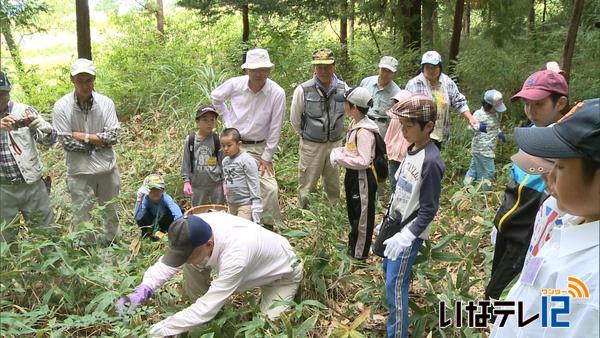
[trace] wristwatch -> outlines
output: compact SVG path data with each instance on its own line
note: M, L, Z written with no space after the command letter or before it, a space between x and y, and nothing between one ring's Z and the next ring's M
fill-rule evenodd
M88 133L86 133L84 138L84 142L87 143L89 143L90 139L90 134Z

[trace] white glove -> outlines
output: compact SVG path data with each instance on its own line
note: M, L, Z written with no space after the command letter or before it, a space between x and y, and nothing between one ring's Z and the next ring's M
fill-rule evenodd
M33 130L38 130L43 133L47 134L52 132L52 126L44 120L42 116L38 115L33 121L31 121L28 127Z
M251 207L251 211L252 221L258 224L262 223L261 222L261 216L263 211L262 206L260 203L253 203Z
M386 247L384 252L384 256L389 259L393 261L397 259L401 252L405 249L409 247L416 238L416 237L407 227L403 230L383 242Z
M490 236L490 240L492 245L495 246L496 242L496 239L498 231L497 230L495 226L491 228L493 229L492 230Z
M376 225L374 229L374 234L378 236L382 225L382 223L380 223Z
M331 165L331 166L335 168L338 164L337 165L336 160L335 149L330 152L330 159L329 157Z
M148 332L149 337L166 337L172 335L167 333L165 328L163 328L168 320L170 319L170 317L162 321L151 326Z

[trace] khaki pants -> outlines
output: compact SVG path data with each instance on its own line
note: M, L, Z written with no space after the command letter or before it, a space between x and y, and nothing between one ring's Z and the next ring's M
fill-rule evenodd
M86 222L90 220L90 212L97 201L99 205L104 207L104 221L105 237L108 242L112 242L121 232L117 212L118 208L116 202L111 202L112 199L118 196L120 188L120 174L116 167L113 171L103 174L91 175L71 175L67 176L67 185L71 195L74 208L74 226L79 226L82 222ZM88 238L87 241L93 240Z
M260 175L260 188L263 211L261 217L262 223L268 225L275 225L275 222L281 221L281 216L278 198L278 184L276 178L265 173ZM258 144L243 144L241 148L258 161L263 153L266 143L263 142Z
M43 181L41 179L31 184L24 183L13 185L0 184L0 223L10 223L17 215L20 211L30 227L47 226L54 222L53 214L47 190ZM5 228L2 235L8 244L14 241L18 233L19 228L17 224Z
M337 205L340 196L339 175L339 168L331 166L330 159L331 149L342 146L342 141L322 143L318 143L300 139L300 157L298 166L299 172L299 200L301 208L307 208L310 194L315 191L320 177L329 202L333 205Z
M230 214L247 219L251 221L253 220L252 218L252 214L251 205L238 205L240 206L233 205L229 204L231 205L228 205Z
M271 319L275 319L289 307L281 305L272 307L273 303L279 300L290 301L294 299L300 285L303 275L302 264L298 262L293 271L279 279L261 287L261 312ZM212 280L210 273L210 267L197 265L185 264L183 269L184 275L184 288L189 298L190 302L194 302L205 293L208 289Z

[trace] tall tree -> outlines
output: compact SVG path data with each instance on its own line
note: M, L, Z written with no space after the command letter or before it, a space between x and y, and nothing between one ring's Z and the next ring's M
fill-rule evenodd
M535 4L536 0L530 0L530 5L528 15L528 32L529 36L533 36L533 35L535 31Z
M78 57L87 59L92 60L91 40L90 27L89 5L87 0L76 0L76 16L77 38L77 43Z
M48 12L48 6L44 1L34 0L0 0L0 30L13 60L16 69L19 74L22 74L26 71L20 55L19 47L13 36L14 29L21 31L37 32L43 30L37 23L37 18L41 13Z
M437 4L436 0L423 0L422 6L423 28L422 33L422 37L423 47L428 50L433 48L434 40L434 28L435 24L434 15Z
M408 1L400 1L403 16L400 21L403 23L401 31L403 34L403 44L406 49L411 49L413 48L420 49L421 45L421 0L412 0Z
M348 40L348 22L347 17L348 11L348 0L341 0L340 5L341 9L340 22L340 40L341 54L342 52L341 58L341 62L344 66L347 62L348 58L348 46L347 48Z
M164 10L163 1L161 0L156 0L156 4L157 8L156 9L157 29L161 42L164 42L164 33L165 35L164 28Z
M562 60L562 68L565 74L567 81L569 80L573 54L574 52L577 35L578 28L580 24L584 6L584 0L575 0L570 20L570 24L564 46Z
M450 48L449 57L449 67L452 71L456 63L459 52L461 33L462 27L462 20L464 8L464 0L456 0L453 29Z

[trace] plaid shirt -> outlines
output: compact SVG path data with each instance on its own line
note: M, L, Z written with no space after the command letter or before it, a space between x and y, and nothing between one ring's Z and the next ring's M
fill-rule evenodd
M10 133L7 131L0 131L0 181L17 183L25 181L20 170L15 158L11 152L9 147L14 146L11 141ZM56 130L53 129L50 136L41 138L32 130L30 130L32 136L36 142L46 145L52 145L56 139ZM8 116L12 110L13 105L10 101L6 112L2 114L2 118ZM33 107L28 107L26 112L30 115L40 115Z
M405 89L415 94L423 94L431 97L438 106L436 126L432 134L432 138L441 141L445 141L449 138L450 124L451 120L449 112L451 108L461 113L469 111L468 103L465 97L459 90L457 86L453 80L445 74L441 74L439 80L439 85L437 90L433 90L422 73L407 82Z

